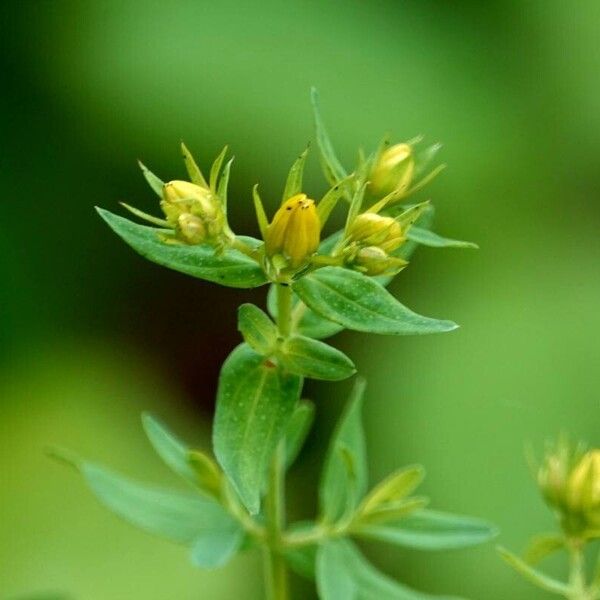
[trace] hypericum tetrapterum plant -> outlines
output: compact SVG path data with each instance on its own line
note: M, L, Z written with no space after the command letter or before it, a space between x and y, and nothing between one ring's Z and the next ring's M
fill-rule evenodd
M403 269L417 244L439 247L473 247L470 243L443 238L430 230L434 209L429 201L415 202L411 198L443 168L426 172L440 145L418 150L420 139L390 146L386 140L369 156L361 154L355 170L347 171L337 159L322 122L314 89L312 93L317 144L324 173L331 187L318 202L308 196L302 185L307 150L291 166L279 207L270 221L255 185L252 197L263 240L236 234L228 223L228 185L231 163L223 149L206 179L185 145L181 145L190 181L163 182L142 165L143 174L160 200L163 217L152 216L125 204L134 215L154 226L141 225L98 208L98 212L114 232L146 259L183 273L229 287L246 288L269 285L268 313L253 304L240 305L238 326L244 341L225 360L219 379L213 434L214 458L181 442L152 416L143 415L143 427L160 458L191 486L189 493L159 489L129 480L88 461L70 458L99 500L112 511L139 527L187 546L193 563L206 568L222 566L239 551L257 547L264 551L267 596L274 600L288 599L288 568L314 580L320 597L325 600L429 599L377 571L361 554L354 540L363 538L426 550L444 550L477 544L494 536L494 528L482 520L430 511L426 497L412 495L425 474L421 466L404 467L369 489L364 435L361 423L364 383L359 377L331 441L319 485L319 514L312 522L286 523L284 477L307 436L313 417L313 404L302 398L303 378L339 381L356 373L351 359L322 340L346 328L367 333L409 335L448 332L458 327L453 322L420 316L402 305L384 287ZM335 207L344 206L346 217L343 229L325 237L324 230Z
M534 474L544 499L556 516L560 529L559 533L543 534L533 537L523 559L503 548L499 548L500 555L506 562L537 587L570 600L600 600L600 552L596 558L595 572L590 578L586 568L586 551L594 541L600 539L600 449L585 450L583 443L573 444L563 435L556 443L548 444L544 458L540 465L534 466ZM567 583L557 580L534 568L542 559L561 550L566 552L569 558L569 575Z

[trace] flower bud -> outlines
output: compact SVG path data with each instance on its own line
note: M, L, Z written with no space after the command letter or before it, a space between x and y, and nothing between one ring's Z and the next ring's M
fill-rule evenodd
M201 218L198 217L189 213L183 213L178 217L177 224L177 229L184 241L190 244L198 244L204 242L206 238L206 228Z
M393 192L402 192L408 189L412 181L415 166L412 148L409 144L401 143L390 147L382 152L370 175L370 192L377 197L383 197Z
M571 471L568 481L566 493L567 508L571 511L582 515L588 524L596 527L600 526L600 450L596 449L586 453Z
M372 276L387 274L395 274L407 265L407 261L397 257L389 256L382 248L375 246L371 246L360 249L357 253L352 263L356 268L367 275Z
M393 218L367 212L361 214L356 217L351 226L348 233L348 241L355 242L363 246L375 246L380 248L386 252L391 252L398 248L405 240L405 235L399 223Z
M303 264L318 248L320 239L320 224L318 214L313 200L307 198L306 194L297 194L283 203L276 213L265 234L265 248L267 256L282 255L289 261L290 266L296 268Z
M176 218L183 213L190 213L205 219L212 219L216 218L220 210L219 203L210 190L187 181L174 180L165 184L163 188L163 201L161 205L168 219Z
M552 507L561 510L565 507L565 497L566 485L570 468L570 458L568 452L563 448L557 448L555 452L547 454L542 465L538 470L537 477L537 482L547 503Z

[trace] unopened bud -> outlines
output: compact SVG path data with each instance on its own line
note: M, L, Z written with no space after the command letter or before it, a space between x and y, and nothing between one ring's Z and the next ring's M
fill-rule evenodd
M268 256L279 254L284 256L292 267L299 267L318 249L320 238L320 223L314 201L310 199L304 194L297 194L283 203L276 213L266 232L265 239L265 249Z
M377 197L383 197L393 192L402 192L408 189L413 179L415 165L412 148L409 144L401 143L390 147L381 154L371 173L370 180L371 184L369 189L372 194Z
M349 231L348 236L349 241L358 243L364 246L375 246L380 248L386 252L391 252L399 247L406 240L405 235L399 223L393 218L367 212L358 215L352 224Z
M586 453L571 471L567 486L566 498L568 509L573 512L581 514L588 524L596 527L600 526L600 450L596 449Z
M370 276L374 276L386 274L396 274L408 264L406 260L388 255L384 250L379 247L374 246L371 246L360 249L357 253L352 264L365 274Z
M188 213L184 213L179 216L177 220L177 229L180 233L184 241L190 244L198 244L204 242L206 238L206 228L201 218Z
M165 184L163 190L163 203L161 204L168 219L174 215L178 215L182 213L190 213L205 219L214 219L217 215L220 209L218 200L214 196L210 190L187 181L174 180Z

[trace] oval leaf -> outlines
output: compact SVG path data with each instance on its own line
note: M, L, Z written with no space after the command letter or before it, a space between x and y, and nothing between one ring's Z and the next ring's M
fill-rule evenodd
M300 279L293 285L293 289L303 302L316 312L327 319L334 321L347 328L359 331L387 334L403 335L436 333L450 331L458 327L452 321L432 319L418 315L401 304L376 281L357 272L339 267L324 267Z
M350 359L340 351L322 342L307 337L295 335L285 340L281 346L278 355L284 367L292 373L315 379L336 381L348 378L356 372L354 365Z
M284 435L298 400L301 386L301 378L284 372L245 344L240 344L225 361L220 375L213 435L214 449L218 460L249 512L256 514L260 507L260 496L267 468L278 444Z
M378 525L369 525L361 526L355 530L357 534L401 546L416 548L422 550L444 550L461 548L479 544L491 540L497 533L496 527L480 519L427 510L423 510L396 521Z
M277 328L268 316L263 311L253 304L245 303L238 308L238 329L242 334L246 343L252 347L257 352L263 355L267 355L273 350L277 340L278 334Z
M241 288L251 288L263 285L266 281L262 270L257 263L237 250L229 248L221 255L216 255L213 247L205 244L198 245L166 244L158 238L161 230L137 224L97 207L98 212L116 234L120 237L137 252L150 261L188 275L230 287ZM243 240L249 241L250 237Z

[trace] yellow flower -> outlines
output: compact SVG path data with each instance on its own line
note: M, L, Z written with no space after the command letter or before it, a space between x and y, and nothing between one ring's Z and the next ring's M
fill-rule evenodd
M219 203L210 190L187 181L174 180L165 184L163 188L163 199L161 206L168 220L177 219L182 213L189 213L205 219L213 219L217 217L220 208Z
M566 496L568 508L572 511L582 514L591 525L600 526L600 449L595 449L586 453L572 470L570 474L567 486L567 496Z
M351 226L348 233L348 241L355 242L363 246L372 246L377 247L386 252L392 252L398 248L406 239L405 233L399 223L393 218L367 212L361 214L356 217Z
M276 213L266 232L265 239L265 248L267 256L273 256L281 253L289 262L290 266L295 268L300 266L318 249L320 238L320 224L319 219L314 201L310 199L304 194L297 194L283 203Z
M413 178L415 165L412 148L409 144L401 143L390 147L381 154L371 173L370 180L371 184L369 189L372 194L377 197L383 197L393 192L402 192L407 190Z

